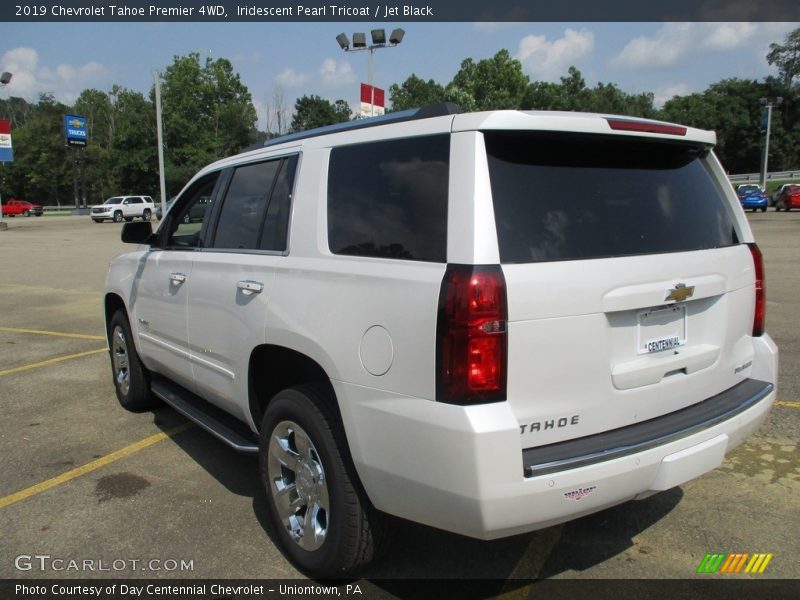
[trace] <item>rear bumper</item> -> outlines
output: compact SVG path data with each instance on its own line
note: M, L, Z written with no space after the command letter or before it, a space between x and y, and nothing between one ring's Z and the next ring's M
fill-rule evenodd
M519 424L506 403L467 407L459 407L412 398L400 398L370 389L334 382L340 404L353 458L366 491L377 508L414 521L477 538L492 539L540 529L684 483L719 466L727 453L741 443L764 421L776 396L777 349L767 335L755 341L757 358L750 378L716 403L716 409L703 414L701 409L689 420L677 418L654 430L656 438L647 443L644 429L629 438L629 446L616 452L597 453L598 447L589 447L592 459L544 470L524 469L535 465L534 454L521 451ZM572 458L587 456L578 442L572 442ZM621 440L610 439L611 446Z

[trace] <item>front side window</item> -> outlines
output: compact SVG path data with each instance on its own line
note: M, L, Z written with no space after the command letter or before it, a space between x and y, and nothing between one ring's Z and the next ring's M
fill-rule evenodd
M202 178L193 184L179 199L180 204L175 211L169 211L168 232L166 246L189 247L197 248L203 245L201 234L203 230L203 225L208 216L213 200L214 187L219 176L219 172L215 172ZM188 195L188 200L184 200Z
M328 239L330 251L336 254L446 263L449 160L450 135L435 135L337 147L331 151L328 184Z

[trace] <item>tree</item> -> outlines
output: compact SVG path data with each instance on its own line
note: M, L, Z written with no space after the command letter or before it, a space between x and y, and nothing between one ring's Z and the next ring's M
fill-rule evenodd
M474 104L474 109L479 110L512 109L519 108L529 83L528 77L523 73L521 62L512 58L508 50L502 49L490 59L481 60L476 63L470 58L464 60L446 91L446 99L460 98L467 104ZM472 109L473 107L461 106L466 109Z
M266 115L265 139L270 139L285 134L288 130L289 125L288 110L284 91L281 85L273 85L271 98L267 100L265 105Z
M786 36L784 44L771 43L769 52L766 57L769 64L778 66L780 78L786 88L792 88L795 78L800 75L800 28L794 30Z
M215 60L207 59L204 65L200 64L199 54L192 53L186 56L176 56L173 63L163 72L162 102L165 144L166 177L168 189L176 191L201 167L215 160L235 153L255 140L257 117L248 88L242 84L239 75L233 71L230 61L223 58Z
M400 85L392 84L389 88L391 105L393 111L397 111L411 109L438 103L445 100L445 89L439 84L432 79L426 81L413 74Z
M295 113L291 125L291 132L298 132L350 120L351 112L350 108L346 101L340 99L333 103L316 95L308 96L304 95L295 102Z
M71 154L64 144L63 115L68 112L68 107L54 99L51 94L42 94L36 107L29 112L25 124L14 132L14 162L3 168L3 192L7 194L46 205L72 202Z
M581 72L571 65L566 76L560 78L560 84L545 82L532 82L526 91L522 103L523 109L560 110L620 114L645 117L655 116L652 93L628 94L612 83L606 84L600 82L593 88L587 87Z
M756 81L732 78L713 84L704 92L682 97L676 97L666 102L659 116L665 120L716 131L717 135L716 151L726 169L733 173L752 172L758 171L761 157L762 135L759 126L763 109L760 99L766 95L765 85ZM775 118L772 131L777 149L782 143L780 119ZM773 113L773 117L777 117L777 113Z

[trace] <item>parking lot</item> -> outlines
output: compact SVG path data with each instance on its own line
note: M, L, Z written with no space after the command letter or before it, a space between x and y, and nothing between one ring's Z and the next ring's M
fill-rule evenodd
M0 397L4 413L0 425L0 453L3 465L0 486L0 578L99 577L254 578L302 578L278 549L267 526L266 499L260 486L256 460L234 452L168 408L136 415L120 409L114 394L105 346L101 294L108 259L127 249L119 240L119 224L93 224L88 217L46 217L10 220L8 231L0 231ZM400 527L386 558L364 575L379 589L383 579L485 578L497 581L500 592L507 581L536 578L690 578L707 552L773 553L764 575L736 577L800 578L800 536L796 535L800 505L800 463L797 440L800 429L800 264L800 213L775 213L747 214L767 263L767 328L781 349L778 402L760 432L731 454L720 469L678 488L543 531L487 543L411 524ZM71 561L93 561L93 569L60 570ZM49 559L24 559L45 554Z

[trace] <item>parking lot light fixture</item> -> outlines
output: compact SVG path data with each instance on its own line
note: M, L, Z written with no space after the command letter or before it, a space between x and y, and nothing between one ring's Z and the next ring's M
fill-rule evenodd
M343 33L335 37L342 50L346 52L350 52L363 50L368 51L368 84L372 90L371 104L374 112L373 64L373 57L375 50L383 48L393 48L400 44L404 38L405 32L402 28L396 28L391 32L388 45L385 29L375 29L370 32L372 41L372 45L367 45L366 34L362 32L354 32L352 38L353 42L351 48L347 36Z

